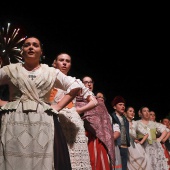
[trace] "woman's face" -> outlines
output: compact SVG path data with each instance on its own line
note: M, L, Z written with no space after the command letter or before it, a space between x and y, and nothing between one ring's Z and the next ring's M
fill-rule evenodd
M135 111L133 107L129 107L126 112L126 117L130 119L131 121L133 119L135 115Z
M25 63L38 62L40 61L40 58L42 54L42 49L40 43L40 41L36 38L32 37L27 39L26 39L23 45L22 50L22 54L24 58Z
M57 68L62 72L67 75L71 67L71 57L67 54L61 54L57 56L56 61L55 59L52 65L53 65L53 67Z
M142 119L149 120L150 118L149 108L145 107L144 107L141 112L141 115Z
M105 100L103 93L99 92L96 94L96 98L104 102Z
M85 87L89 88L90 91L93 91L93 86L94 82L93 81L90 77L86 76L88 77L84 77L82 81L84 83Z
M150 119L151 121L155 121L156 120L156 116L154 111L150 111L149 114L150 112Z
M169 129L169 126L170 122L168 118L164 118L162 122L162 124L166 125Z

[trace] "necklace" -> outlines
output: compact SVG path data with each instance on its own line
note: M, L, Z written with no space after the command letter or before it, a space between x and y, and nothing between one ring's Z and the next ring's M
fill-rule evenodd
M41 65L39 65L33 69L25 65L24 64L24 68L28 71L28 78L31 78L29 79L34 80L36 78L35 71L41 67Z

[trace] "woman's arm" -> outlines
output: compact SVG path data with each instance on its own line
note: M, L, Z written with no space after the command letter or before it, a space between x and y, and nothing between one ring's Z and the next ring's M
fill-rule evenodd
M113 130L114 134L113 132L114 136L113 134L114 140L117 140L120 136L120 128L118 124L116 123L114 123L113 126Z
M95 97L96 96L92 96L92 95L87 98L88 103L85 105L81 107L76 107L76 111L80 114L85 112L86 111L90 110L97 106L98 102Z
M163 138L161 142L165 143L165 141L169 139L170 135L170 131L166 133L168 134Z
M120 132L118 131L114 131L114 135L112 136L114 136L114 140L117 140L120 136Z
M162 135L158 138L157 139L158 142L160 142L164 139L168 132L165 130L160 134Z
M75 88L73 89L62 98L59 103L52 104L51 107L56 110L59 111L69 104L76 96L78 93L80 89L81 88Z
M144 136L140 142L138 143L143 144L145 142L149 135L147 134L145 135Z

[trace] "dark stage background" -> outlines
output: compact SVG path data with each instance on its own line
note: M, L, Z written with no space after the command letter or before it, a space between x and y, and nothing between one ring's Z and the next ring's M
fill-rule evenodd
M125 4L123 6L111 6L111 4L84 4L77 6L70 4L61 4L55 5L43 4L36 5L32 2L27 2L27 4L19 8L17 3L7 5L5 9L3 8L0 13L0 23L2 27L8 22L22 29L20 31L23 35L39 37L44 46L44 50L45 60L42 62L51 65L56 55L60 52L68 52L72 57L72 68L70 74L79 78L86 74L93 77L95 82L94 87L94 91L100 90L104 92L106 97L106 104L110 112L112 112L111 101L116 95L122 95L126 101L126 106L134 106L136 113L136 119L138 119L137 113L140 106L147 106L156 112L157 120L167 116L170 111L170 107L169 58L169 20L167 10L161 7L157 4L156 9L151 5L130 7Z

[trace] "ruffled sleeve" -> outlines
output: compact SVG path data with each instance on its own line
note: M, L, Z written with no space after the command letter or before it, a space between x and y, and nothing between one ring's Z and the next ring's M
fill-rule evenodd
M166 130L166 126L161 123L157 122L155 122L156 127L157 131L157 132L161 133Z
M63 90L67 92L65 93L69 93L72 89L78 88L81 88L80 84L79 84L77 79L75 77L67 76L60 71L61 70L56 69L56 78L55 87L58 88L62 89Z

